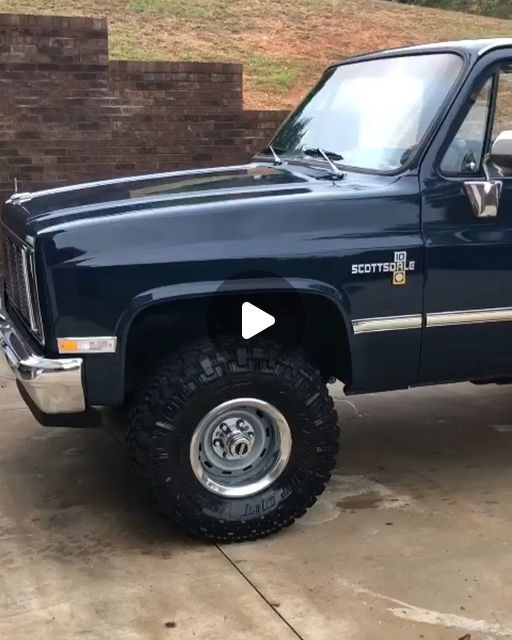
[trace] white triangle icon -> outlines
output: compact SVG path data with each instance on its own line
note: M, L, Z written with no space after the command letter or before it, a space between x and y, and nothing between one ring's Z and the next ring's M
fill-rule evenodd
M275 317L249 302L244 302L242 305L242 337L247 340L260 333L275 324Z

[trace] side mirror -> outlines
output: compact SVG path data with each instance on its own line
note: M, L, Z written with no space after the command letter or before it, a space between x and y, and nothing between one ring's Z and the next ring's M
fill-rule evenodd
M489 157L489 161L497 168L501 175L509 175L512 171L512 131L504 131L498 135L492 147Z
M483 167L485 174L485 180L468 180L464 184L475 217L480 218L491 218L497 216L503 187L503 181L499 179L494 179L490 176L492 167L502 176L512 172L512 131L505 131L500 134L495 141L489 154L486 155L483 160Z
M478 218L485 218L496 217L498 213L500 199L501 197L503 183L499 180L473 180L464 182L465 189L475 216Z

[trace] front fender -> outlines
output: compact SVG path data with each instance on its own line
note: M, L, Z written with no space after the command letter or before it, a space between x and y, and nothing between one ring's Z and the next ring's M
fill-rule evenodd
M89 404L108 406L122 405L125 401L125 387L127 343L131 327L140 314L157 305L182 300L210 297L218 292L220 285L225 291L225 283L217 281L203 281L159 287L143 292L134 297L117 325L118 350L115 355L100 355L90 356L85 359L87 394ZM340 291L327 283L316 280L297 278L287 279L288 285L300 293L317 295L331 302L339 313L344 324L351 353L353 336L349 299L344 291ZM271 279L241 279L232 281L228 288L231 293L266 292L274 292L280 290Z
M214 295L257 293L273 293L294 291L303 294L318 295L334 304L342 319L350 341L353 335L351 319L350 299L345 292L341 291L329 284L318 280L299 278L286 278L286 289L282 278L251 278L228 281L204 281L185 283L159 287L140 293L132 299L128 308L120 319L116 332L121 348L121 353L125 354L127 340L132 324L140 313L147 311L150 307L165 303L183 300L210 297ZM222 294L218 293L222 287Z

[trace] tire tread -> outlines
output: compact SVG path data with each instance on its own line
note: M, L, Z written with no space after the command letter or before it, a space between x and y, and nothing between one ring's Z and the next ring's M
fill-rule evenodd
M337 417L332 400L320 375L299 352L290 354L285 348L270 342L247 345L228 339L219 350L209 340L203 340L170 354L157 373L151 377L141 390L129 413L126 435L128 454L144 496L168 517L195 536L222 542L247 541L265 537L290 525L313 505L329 480L336 461L338 446ZM187 405L201 389L225 376L255 373L282 378L302 397L306 392L306 407L316 415L308 430L308 437L313 438L318 464L313 468L304 468L301 480L294 489L292 504L256 518L227 523L221 520L208 519L207 525L200 511L192 513L183 507L181 496L169 491L168 481L162 478L155 464L155 448L158 444L158 430L173 432L172 414Z

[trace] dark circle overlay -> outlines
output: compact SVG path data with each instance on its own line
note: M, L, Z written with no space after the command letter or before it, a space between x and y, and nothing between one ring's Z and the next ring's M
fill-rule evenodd
M208 335L215 344L222 346L228 336L239 336L242 343L256 342L260 339L268 339L284 344L293 350L302 345L306 332L306 310L301 294L286 279L268 271L242 271L225 280L211 297L208 304L206 321ZM275 317L275 324L252 338L245 340L242 336L242 305L245 301L250 303Z

